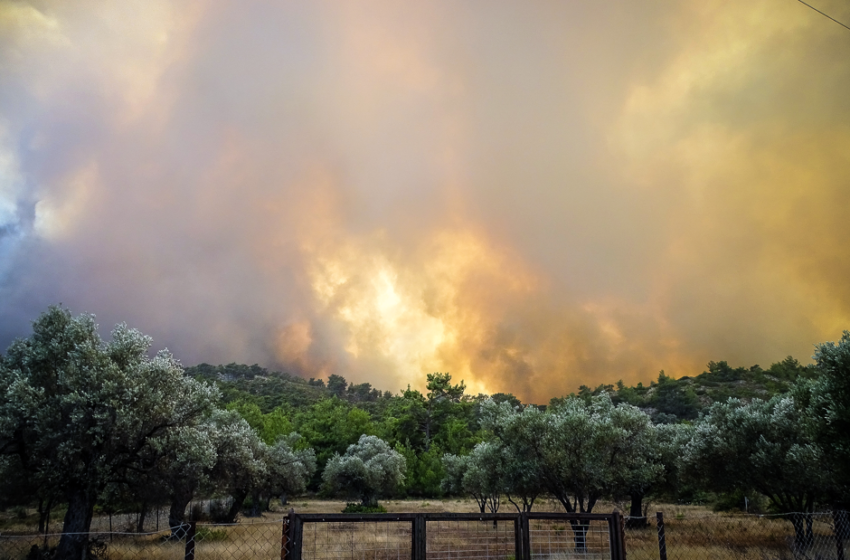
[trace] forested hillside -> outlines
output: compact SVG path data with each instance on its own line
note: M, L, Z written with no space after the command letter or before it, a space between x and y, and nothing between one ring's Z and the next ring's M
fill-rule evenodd
M462 382L454 385L449 373L428 374L425 394L409 388L393 393L372 387L371 383L349 384L343 376L332 375L327 379L306 379L283 372L269 370L258 365L231 364L214 366L206 363L186 368L186 374L196 379L215 383L222 393L222 406L240 413L265 441L271 443L278 435L296 431L317 454L318 468L309 487L316 492L320 489L322 470L331 456L343 452L363 434L378 435L406 457L409 470L402 491L409 496L434 496L442 493L441 483L444 473L440 459L444 453L463 455L488 436L481 426L481 404L488 400L521 408L526 405L510 393L468 395ZM815 378L817 371L813 366L804 366L791 356L764 369L759 366L733 368L724 361L710 362L703 373L674 379L661 372L656 380L631 386L619 382L615 385L599 385L592 389L583 385L570 395L554 397L546 404L533 406L542 410L576 397L589 403L596 396L607 394L614 404L625 403L640 408L658 425L694 420L714 403L736 398L745 401L770 398L788 392L798 380Z
M446 372L426 374L424 393L409 387L394 393L333 375L326 379L306 379L254 365L199 365L185 369L166 351L150 355L151 338L120 323L109 340L101 340L93 315L72 316L68 310L53 306L34 322L32 337L15 341L0 359L0 506L37 506L40 526L46 530L52 511L64 511L63 534L56 558L80 558L94 510L139 512L139 527L151 507L168 506L170 528L177 536L186 519L188 504L195 499L225 499L212 517L232 523L238 515L259 515L273 499L306 493L359 498L350 511L380 511L379 498L466 495L475 499L481 511L497 511L506 500L519 510L530 511L542 495L559 502L567 512L591 512L601 499L628 500L631 518L641 518L646 500L709 501L724 507L740 507L745 497L752 506L781 513L814 511L817 507L846 507L850 500L850 331L838 342L818 345L813 366L804 366L791 357L767 367L731 367L725 362L710 362L705 372L673 380L662 372L649 384L584 386L544 404L525 404L510 393L468 395L465 384Z

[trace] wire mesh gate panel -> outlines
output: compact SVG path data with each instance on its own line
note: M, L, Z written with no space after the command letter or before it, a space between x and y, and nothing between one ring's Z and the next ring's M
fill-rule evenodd
M423 514L426 525L426 557L430 560L477 559L484 560L514 560L518 558L517 551L521 546L521 524L519 516L510 514L479 515L475 514Z
M622 541L622 517L615 511L613 514L565 514L533 513L523 514L523 521L527 524L524 532L527 536L527 542L524 547L524 560L539 560L556 558L560 560L583 559L592 560L601 559L624 560L625 556Z
M339 514L290 514L289 543L287 560L327 560L334 559L357 560L413 560L413 543L416 530L417 514L373 514L361 515Z
M443 560L466 559L494 560L593 559L625 560L622 535L622 517L616 512L610 514L568 514L546 513L498 514L372 514L358 515L336 514L290 514L288 534L284 550L285 560Z

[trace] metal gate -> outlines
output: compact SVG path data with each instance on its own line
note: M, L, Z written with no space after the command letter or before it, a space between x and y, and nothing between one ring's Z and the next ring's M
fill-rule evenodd
M444 560L467 559L490 560L539 560L555 556L564 560L574 559L625 560L623 517L616 511L609 514L569 514L565 513L477 514L429 513L413 514L289 514L285 520L282 551L282 560Z

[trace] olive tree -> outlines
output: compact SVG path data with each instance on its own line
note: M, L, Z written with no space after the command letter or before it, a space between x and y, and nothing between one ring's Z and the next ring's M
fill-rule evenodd
M332 491L345 491L358 496L363 507L376 507L378 497L391 494L404 482L406 467L405 457L390 447L385 441L375 436L362 435L357 443L350 445L343 455L335 454L328 462L323 472L323 479L327 488Z
M652 439L648 435L651 425L647 416L635 407L622 404L615 407L607 395L603 394L586 401L576 397L569 397L543 412L535 407L527 407L520 412L505 404L485 403L482 407L482 424L518 457L528 458L528 465L537 467L537 476L547 491L557 499L568 513L591 513L600 498L614 493L626 483L634 483L660 476L663 468L652 461ZM587 522L571 522L577 550L584 550L586 545Z
M664 446L673 444L669 439L672 431L655 425L647 414L631 405L610 406L610 401L605 401L603 407L608 409L607 413L614 429L619 430L620 437L616 446L619 456L611 464L612 494L629 496L631 502L627 524L631 527L638 527L646 524L643 508L643 500L650 491L663 480L666 472L664 462Z
M850 505L850 331L844 331L838 343L826 342L818 345L813 357L820 375L810 383L800 386L794 396L805 409L808 416L815 420L814 435L824 452L824 462L819 468L830 470L829 493L832 504L836 509L847 509Z
M283 496L299 494L304 492L316 469L316 456L313 448L298 449L298 445L302 437L298 434L293 432L287 436L279 436L273 445L269 446L267 454L268 476L267 486L269 495L278 495Z
M778 396L768 401L756 399L748 403L731 397L727 402L713 404L696 425L690 440L684 448L681 459L683 474L715 491L754 490L766 496L775 509L781 513L812 512L815 502L828 483L828 476L820 467L824 462L824 451L813 437L814 424L789 396ZM794 525L797 547L807 548L813 542L811 515L788 515Z
M268 478L267 447L255 430L251 428L247 421L234 411L226 411L216 415L216 429L213 433L215 438L216 461L209 478L217 489L230 494L233 499L225 520L231 523L235 521L247 498L263 486Z
M102 340L93 316L85 314L73 317L67 309L52 306L34 322L32 336L12 342L0 364L0 453L17 456L21 466L39 486L62 494L69 505L55 559L77 559L85 555L95 502L107 485L130 479L134 473L151 469L158 452L177 430L197 424L212 407L218 390L185 376L178 362L166 350L149 357L150 338L122 323L114 328L110 342Z
M488 509L494 514L498 511L505 484L504 477L504 456L502 446L497 442L483 442L476 445L468 455L462 456L447 454L443 456L443 466L446 474L442 484L444 491L455 494L470 494L476 501L482 514Z

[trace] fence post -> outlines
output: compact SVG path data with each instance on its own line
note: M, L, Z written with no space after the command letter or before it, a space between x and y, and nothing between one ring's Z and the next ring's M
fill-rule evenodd
M280 560L289 560L289 530L290 522L289 513L283 517L282 524L281 541L281 545Z
M412 537L411 547L412 545L411 556L412 560L425 560L427 547L426 526L426 519L424 514L417 514L412 523Z
M833 516L834 528L837 550L837 560L845 560L843 540L844 539L843 530L846 526L846 512L838 510L833 510L832 514Z
M610 522L609 531L612 556L612 560L626 560L624 529L625 520L618 510L614 510Z
M522 513L514 518L515 551L514 558L517 560L523 560L522 529Z
M666 542L665 529L664 527L663 512L657 512L656 516L657 520L657 526L660 560L667 560Z
M195 556L195 545L196 525L196 521L191 521L185 536L186 540L184 558L184 560L194 560Z
M300 517L300 516L294 513L290 513L289 544L289 560L300 560L301 556L303 540L303 522Z
M530 527L529 518L526 512L522 512L520 517L522 540L521 550L522 556L521 555L522 560L531 560Z

